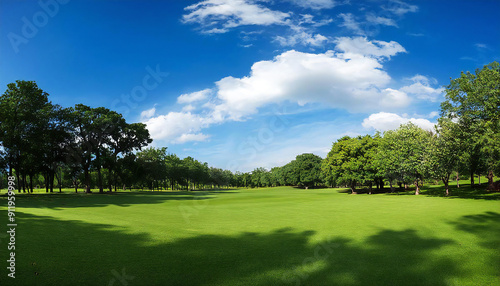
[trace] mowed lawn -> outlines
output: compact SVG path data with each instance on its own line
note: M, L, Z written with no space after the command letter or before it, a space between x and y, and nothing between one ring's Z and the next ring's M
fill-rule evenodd
M0 197L0 235L1 285L481 285L500 285L500 201L495 196L474 199L386 194L366 195L352 195L332 189L303 190L289 187L227 190L200 192L127 192L111 194L42 194L17 196L16 263L16 279L7 278L6 196Z

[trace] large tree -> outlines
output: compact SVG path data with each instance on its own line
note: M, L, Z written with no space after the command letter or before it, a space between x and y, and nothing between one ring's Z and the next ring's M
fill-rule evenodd
M460 132L458 124L453 122L449 119L445 118L440 118L436 127L437 134L433 135L429 145L429 150L427 153L427 157L430 164L429 172L431 176L442 181L445 187L445 194L449 196L449 181L452 173L459 170L460 156L460 151L462 147L461 143L456 134Z
M317 184L321 182L321 168L322 158L316 155L310 153L306 153L297 156L295 160L294 167L294 171L295 175L298 179L299 185L304 186L307 190L309 187L313 187Z
M14 83L7 84L7 90L0 97L0 141L6 153L6 160L9 167L9 174L12 175L12 170L15 169L19 188L20 187L25 191L27 183L26 177L28 173L35 169L39 169L42 161L43 145L39 143L43 134L52 106L48 99L48 93L39 88L34 81L25 81L19 80Z
M424 175L428 172L430 165L427 159L428 143L431 137L432 133L422 129L410 122L402 125L396 130L392 130L385 132L383 142L380 147L380 155L387 158L383 163L387 173L404 182L413 182L416 187L415 195L419 195L420 191L420 184L423 180Z
M500 133L500 63L494 62L485 66L481 69L477 69L474 73L466 72L462 72L460 77L451 80L450 84L446 87L446 99L441 105L442 116L457 121L462 132L460 138L465 146L465 156L467 159L468 167L471 177L471 185L474 185L474 175L481 167L481 156L485 156L484 161L488 170L488 176L490 187L493 183L493 171L500 172L500 138L498 134Z
M356 194L356 185L363 183L366 179L366 174L364 169L365 165L365 161L366 149L363 145L363 137L352 138L348 136L343 137L333 144L332 148L325 159L322 164L322 171L323 175L328 181L334 185L346 185L350 187L352 194Z

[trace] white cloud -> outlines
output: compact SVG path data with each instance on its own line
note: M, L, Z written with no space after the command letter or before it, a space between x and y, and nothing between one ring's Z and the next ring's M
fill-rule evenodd
M328 42L328 38L320 34L314 34L314 35L304 31L301 31L287 37L278 36L274 39L282 46L294 46L298 44L314 46L316 47L321 46Z
M405 2L398 0L392 0L386 5L381 7L385 10L393 13L399 16L402 16L407 13L412 12L417 12L418 10L418 6L409 4Z
M200 133L196 133L198 134L183 134L179 137L172 141L174 142L172 143L181 144L189 142L200 142L205 141L211 136Z
M425 130L434 131L435 124L426 119L420 118L408 118L400 116L394 113L380 112L378 113L372 114L367 118L363 120L362 126L367 129L374 129L380 131L384 131L397 129L402 124L406 123L411 122Z
M330 9L336 6L336 1L332 0L288 0L295 4L301 7L319 10L320 9Z
M212 123L210 119L188 112L170 112L167 114L148 119L144 122L147 126L152 138L156 140L164 140L168 142L178 143L180 142L184 143L191 139L196 139L197 141L202 138L202 134L198 133L202 128L206 128Z
M305 24L309 24L313 26L314 27L318 27L330 24L332 21L333 23L333 19L329 18L324 18L318 21L314 20L314 16L310 14L300 14L301 18L298 22L298 26Z
M228 117L232 120L240 120L246 116L256 113L257 109L270 103L293 102L303 105L309 103L319 103L326 104L334 108L343 108L352 112L386 108L394 108L407 106L410 100L404 92L385 88L391 77L383 70L379 59L352 52L348 54L329 51L323 54L302 53L292 50L277 56L274 60L257 62L252 66L250 75L242 78L226 77L217 82L217 97L222 102L214 107L214 111L217 117ZM394 45L384 42L380 42L380 48L374 50L378 54L387 56L395 54Z
M183 15L183 23L195 23L200 24L206 33L222 33L226 32L231 28L246 25L262 25L266 26L275 24L282 25L286 24L286 20L291 14L278 11L274 11L261 5L249 0L206 0L185 8L188 14Z
M372 14L368 14L366 17L367 22L371 23L372 24L376 24L381 25L398 27L398 26L394 20L389 18L384 17L376 16Z
M345 37L340 37L335 40L336 46L336 50L344 52L346 54L354 54L372 57L381 58L383 57L388 58L397 54L398 53L406 53L406 50L398 43L394 41L389 42L379 41L369 41L364 37L357 37L353 38Z
M190 104L183 106L182 111L184 112L188 112L196 110L196 107Z
M272 104L294 103L301 106L307 104L319 104L326 107L344 109L350 112L388 111L403 108L410 104L411 98L403 91L387 87L392 78L383 70L382 62L387 58L405 50L398 43L377 41L370 42L363 38L355 43L361 43L361 47L353 48L351 38L339 38L336 42L342 52L328 51L324 53L306 53L293 50L282 53L271 60L257 62L252 65L250 75L239 78L229 76L215 82L215 88L180 96L177 102L187 104L182 112L175 112L149 119L146 123L153 138L176 142L202 138L199 132L209 126L227 121L242 121L254 114L258 113L260 109ZM199 113L191 113L195 108L188 103L197 102Z
M432 82L435 84L438 82L434 79L430 79L421 75L417 75L409 79L415 83L408 86L403 86L400 90L408 94L415 95L419 99L424 100L428 100L432 102L437 102L439 98L444 92L444 88L434 88L430 86Z
M205 89L203 90L187 94L183 94L178 97L177 102L181 104L186 104L193 103L193 102L205 100L212 92L212 90L210 89Z
M156 108L154 106L153 108L146 110L142 111L141 114L141 120L146 120L151 118L154 117L154 116L156 112Z
M428 116L428 118L434 118L438 116L439 114L439 112L435 111L431 112Z

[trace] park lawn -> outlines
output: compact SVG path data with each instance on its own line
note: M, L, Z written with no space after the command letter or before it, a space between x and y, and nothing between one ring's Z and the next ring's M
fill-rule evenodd
M484 285L500 285L500 202L497 195L443 198L438 195L443 191L437 186L430 186L426 192L430 195L413 196L408 193L396 194L350 195L338 189L299 189L288 187L187 192L122 192L110 194L74 194L66 193L17 195L16 262L16 279L7 278L6 260L8 256L6 230L7 219L6 196L0 197L0 235L1 285Z

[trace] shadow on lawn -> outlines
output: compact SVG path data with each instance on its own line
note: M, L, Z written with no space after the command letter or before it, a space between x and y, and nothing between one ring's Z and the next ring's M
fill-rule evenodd
M497 266L497 273L496 274L500 281L500 270L498 267L500 264L500 213L494 212L486 212L483 214L463 216L459 221L453 222L451 223L458 229L475 235L479 241L479 245L486 249L490 250L492 255L488 258L491 262L488 264Z
M130 233L111 225L92 224L75 221L63 221L18 212L18 230L16 236L19 247L16 251L17 271L12 285L112 285L110 281L116 281L116 285L317 285L446 285L449 278L472 274L463 272L448 256L438 257L430 253L441 247L456 243L451 240L423 237L411 229L399 231L383 230L368 238L361 244L342 237L333 237L329 240L310 244L314 231L297 232L288 228L276 230L266 233L242 233L236 236L204 235L167 242L155 241L147 234ZM130 281L119 283L117 273ZM1 257L6 257L6 247L1 247L0 251ZM6 211L0 211L0 217L6 217Z
M473 188L469 185L461 185L459 189L455 186L449 186L449 196L445 196L445 190L444 186L427 186L422 193L424 195L436 197L460 198L464 199L487 200L500 200L500 192L490 191L486 190L487 186L488 185L484 184L480 186L476 186Z
M47 208L59 210L68 208L89 207L104 207L110 205L125 207L138 204L157 204L165 202L163 201L176 200L180 201L187 200L202 200L211 199L215 197L211 192L115 192L117 193L91 194L82 193L78 194L62 194L54 193L49 195L43 194L16 195L16 205L28 208ZM0 201L8 198L5 196L0 196Z

